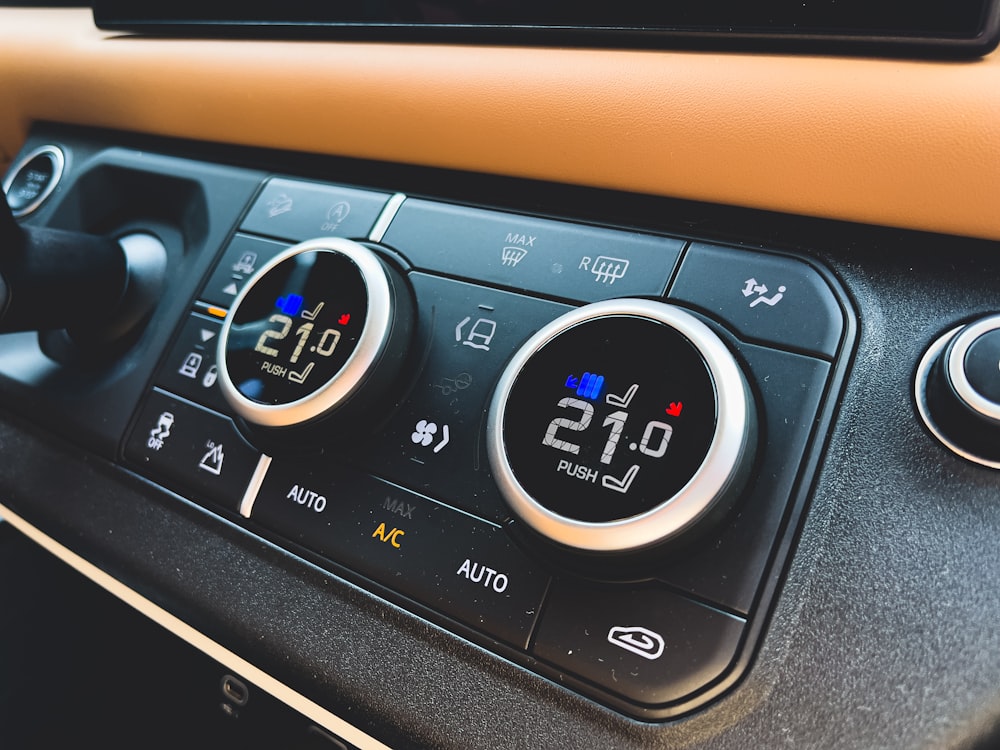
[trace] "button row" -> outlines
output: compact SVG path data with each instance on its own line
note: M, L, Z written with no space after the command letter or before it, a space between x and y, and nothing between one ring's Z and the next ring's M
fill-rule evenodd
M340 468L328 468L328 456L306 461L274 460L253 505L252 519L307 548L518 648L526 648L549 577L532 564L508 539L502 529L375 478Z
M816 270L802 261L774 254L694 243L684 252L685 240L409 198L394 213L381 240L407 258L415 269L580 302L632 296L669 298L692 305L735 329L746 341L768 344L829 358L835 356L844 328L844 315L828 284ZM225 308L232 302L248 275L291 243L324 236L367 238L389 202L389 194L273 177L258 196L203 292L202 299ZM251 234L275 238L284 242L263 240Z
M244 439L230 419L156 389L146 399L125 445L125 457L144 474L163 483L167 487L188 495L194 500L217 504L232 512L238 512L252 478L262 463L262 455Z
M249 518L283 537L516 648L529 649L536 656L628 700L652 706L679 701L718 678L734 660L745 620L686 599L653 582L640 586L599 586L563 580L551 584L549 572L514 545L504 529L383 481L331 463L330 455L306 460L272 460Z
M567 299L589 302L615 297L642 295L661 296L685 243L680 240L419 200L407 199L395 216L382 241L407 257L418 269L449 274L518 289L525 289Z
M552 581L549 571L516 546L503 528L338 463L338 457L325 454L296 459L263 457L244 441L230 419L156 389L146 399L126 444L125 457L143 472L171 488L245 516L282 537L515 648L528 651L561 670L598 685L621 698L650 706L680 701L718 678L734 659L745 622L741 619L689 600L654 582L636 586L601 586L567 580Z
M341 186L292 180L272 177L265 186L242 222L240 231L296 242L318 237L342 237L358 239L367 238L390 196L386 194Z

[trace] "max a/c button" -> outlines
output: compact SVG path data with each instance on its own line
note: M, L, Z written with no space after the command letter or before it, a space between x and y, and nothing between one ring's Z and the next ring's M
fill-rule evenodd
M706 687L725 673L734 660L745 623L742 619L696 603L656 585L606 587L557 580L552 586L538 630L533 650L536 656L636 703L655 706L677 702Z

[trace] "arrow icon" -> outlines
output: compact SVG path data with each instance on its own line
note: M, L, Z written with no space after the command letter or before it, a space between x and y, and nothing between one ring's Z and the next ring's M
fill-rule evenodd
M442 441L437 444L433 449L433 452L436 454L440 452L449 442L450 437L448 424L444 424L442 427Z
M765 285L759 284L755 278L751 278L743 282L746 284L741 291L744 297L749 297L756 293L759 295L763 295L767 293L768 289Z
M580 382L579 379L572 375L567 378L565 385L568 388L575 390L579 387Z
M201 329L200 333L201 341L206 342L214 338L216 334L215 331L210 330L206 329Z
M235 282L234 282L223 288L222 293L233 296L237 295L239 290Z

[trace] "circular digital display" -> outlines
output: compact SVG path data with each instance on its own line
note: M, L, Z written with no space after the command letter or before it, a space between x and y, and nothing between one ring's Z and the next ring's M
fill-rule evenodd
M538 333L523 347L504 373L490 413L489 457L502 492L516 513L539 532L566 545L594 551L636 550L677 534L702 518L743 474L753 450L754 418L748 387L729 350L709 328L688 313L665 304L643 300L616 300L585 306L558 319Z
M285 251L261 269L236 300L220 335L220 379L224 393L237 412L254 423L269 426L285 426L306 421L332 409L360 384L381 351L391 326L390 295L381 264L370 250L348 240L312 240Z
M508 398L503 430L509 463L525 490L543 506L564 517L589 522L605 522L636 516L651 510L685 486L703 462L715 430L717 406L713 380L700 353L676 330L646 318L615 316L589 321L568 329L542 347L520 371Z

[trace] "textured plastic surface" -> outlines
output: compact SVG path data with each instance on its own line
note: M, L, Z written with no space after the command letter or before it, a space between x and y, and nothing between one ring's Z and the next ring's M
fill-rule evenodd
M129 748L139 744L163 747L204 746L265 750L276 747L304 748L311 731L309 721L246 680L228 673L225 667L191 647L84 578L17 532L10 523L0 525L0 655L4 689L0 691L0 723L5 747L46 748L74 746L84 737L99 737L104 748ZM246 700L241 707L220 690L224 675L246 688ZM60 701L59 721L52 721L51 709L59 694L70 697ZM327 750L344 746L327 744Z

